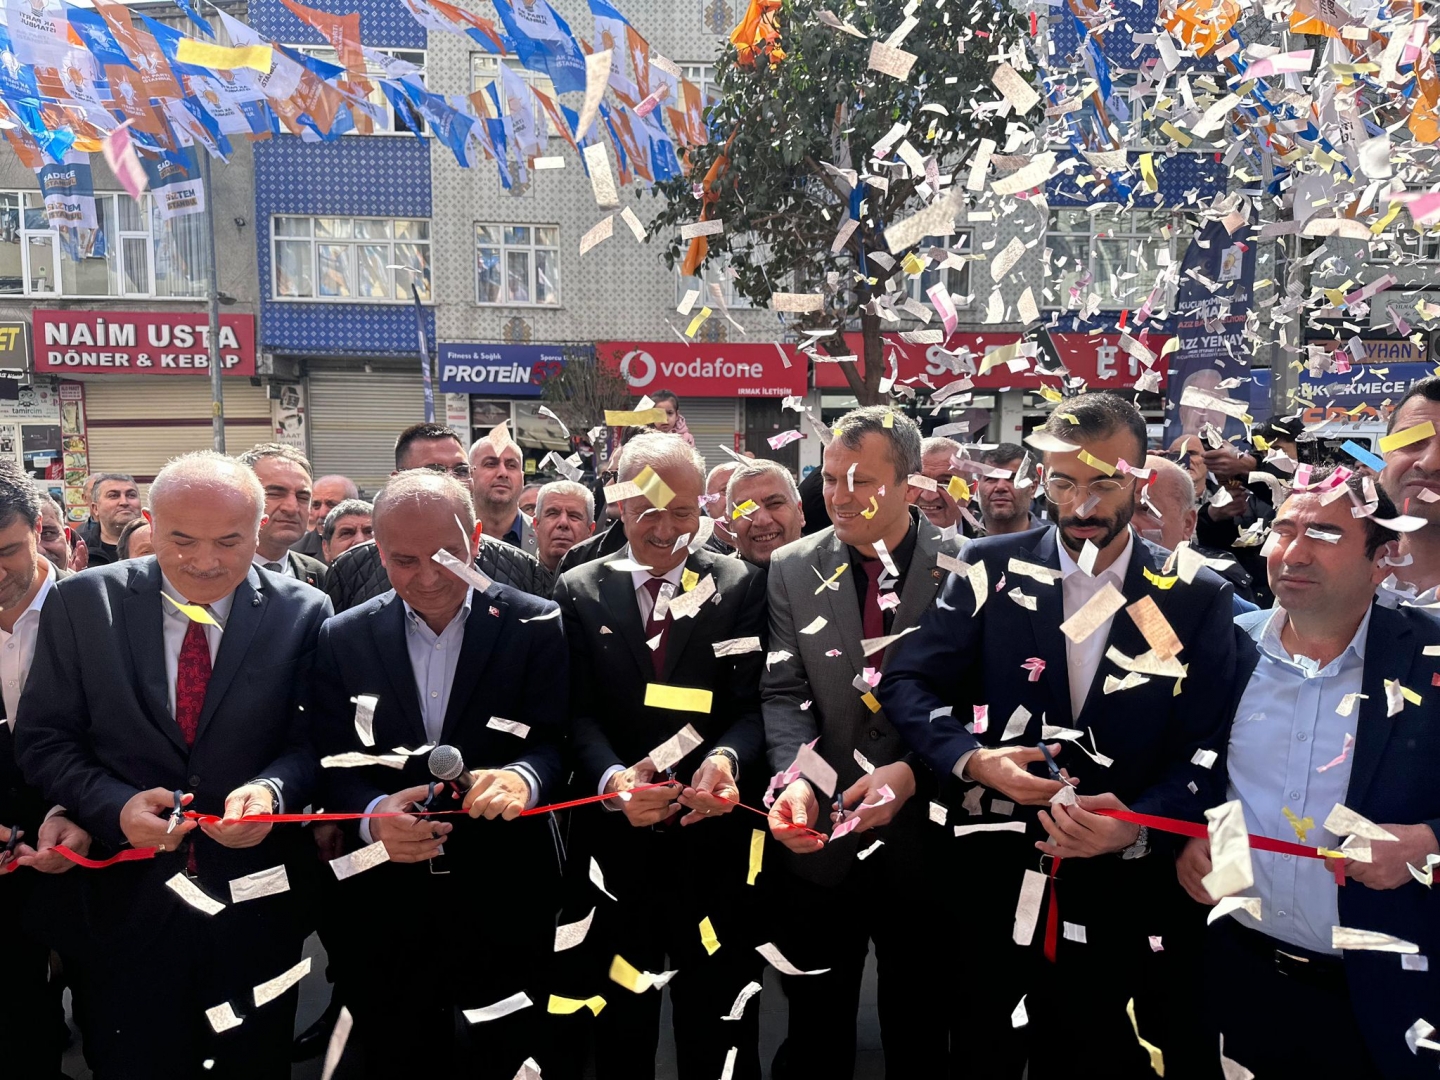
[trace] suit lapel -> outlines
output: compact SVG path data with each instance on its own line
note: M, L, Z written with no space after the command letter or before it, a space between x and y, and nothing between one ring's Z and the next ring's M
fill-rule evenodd
M1151 550L1138 536L1132 533L1132 553L1121 590L1128 606L1147 596L1158 598L1159 591L1145 576L1145 569L1155 574L1160 567L1154 562ZM1150 646L1131 617L1123 607L1112 619L1106 642L1106 653L1112 647L1132 658L1149 650ZM1087 693L1084 705L1081 711L1082 717L1099 707L1104 698L1104 652Z
M1393 727L1393 720L1388 714L1385 686L1386 679L1403 681L1410 671L1416 641L1403 614L1372 603L1370 627L1366 641L1362 691L1367 696L1360 704L1354 755L1346 802L1352 809L1363 806L1368 789L1374 778Z
M614 569L610 564L615 560L613 555L603 566L599 592L601 603L607 615L606 624L625 641L643 678L647 681L654 679L655 675L652 652L645 643L638 604L636 600L630 572Z
M258 572L252 567L245 578L235 590L206 692L205 700L197 729L196 742L203 737L223 698L243 663L270 602L263 589Z
M1037 647L1036 655L1047 662L1042 677L1053 701L1050 723L1063 727L1070 726L1073 720L1070 699L1066 645L1067 640L1059 628L1064 617L1062 583L1058 579L1051 584L1034 583L1031 591L1036 599L1036 608L1030 615L1030 623ZM1060 568L1056 529L1052 527L1042 534L1029 553L1033 562L1055 570ZM992 595L989 603L1007 603L1004 598Z
M442 741L453 744L455 731L465 713L482 677L492 651L508 618L508 604L489 593L477 593L473 597L471 613L466 623L460 654L442 727Z
M148 560L135 565L130 578L130 592L123 602L124 631L120 636L127 642L135 685L139 687L145 709L152 721L175 745L183 756L189 752L179 728L170 710L168 677L166 669L161 590L161 575L157 560Z
M403 715L406 732L405 745L422 746L428 741L419 706L419 693L409 656L405 608L398 595L394 596L371 617L375 648L395 699Z
M682 619L671 617L668 630L668 639L665 644L666 653L664 669L661 675L661 682L670 678L698 622L709 617L712 604L707 602L692 616ZM715 559L702 550L688 554L685 567L697 575L699 580L703 580L707 573L713 574Z
M898 633L919 623L921 617L930 606L938 592L945 575L937 570L936 556L941 546L939 533L925 521L921 521L918 528L916 544L907 570L899 604L892 622L892 633Z
M862 651L863 626L853 576L860 571L858 566L849 565L833 585L822 590L829 609L829 622L837 628L844 655L848 658L856 676L861 675L865 660ZM831 581L840 565L851 562L849 550L832 529L826 544L817 550L817 569L822 577L815 580L815 587L819 588L821 580ZM797 632L804 628L796 626Z

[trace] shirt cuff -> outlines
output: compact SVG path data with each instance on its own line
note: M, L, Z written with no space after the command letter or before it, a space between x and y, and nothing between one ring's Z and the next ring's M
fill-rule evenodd
M362 840L368 846L375 842L370 831L368 819L361 819L359 826L359 832ZM377 805L384 800L387 796L381 795L372 800L366 807L364 812L367 814L373 813Z
M42 820L42 824L54 817L68 813L65 807L57 804L50 809Z
M966 775L966 768L971 757L976 751L972 749L961 756L952 769L952 774L961 780L967 782L974 782L972 778Z
M617 764L610 767L602 776L597 791L599 795L604 795L611 778L617 774L626 771L626 766ZM613 805L614 800L608 800L602 804L607 811L618 811L618 807Z
M517 773L524 779L529 788L530 793L524 809L528 811L534 808L538 803L541 785L537 774L526 763L517 762L505 766L505 770Z

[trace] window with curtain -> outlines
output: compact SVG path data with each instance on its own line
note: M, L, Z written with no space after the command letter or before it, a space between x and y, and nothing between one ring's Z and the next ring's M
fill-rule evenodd
M1082 209L1055 209L1048 216L1044 245L1049 251L1042 307L1063 309L1083 308L1090 293L1098 294L1103 309L1122 309L1143 305L1162 269L1179 260L1191 233L1182 216L1163 209L1137 209L1114 214L1092 214ZM1072 303L1071 288L1078 288L1078 297ZM1173 284L1166 299L1167 306L1173 299Z
M277 215L272 220L272 295L277 299L301 299L369 303L392 303L410 300L413 281L423 303L431 300L430 226L428 220Z
M476 223L477 303L484 305L509 306L559 306L559 227L554 225L521 225Z

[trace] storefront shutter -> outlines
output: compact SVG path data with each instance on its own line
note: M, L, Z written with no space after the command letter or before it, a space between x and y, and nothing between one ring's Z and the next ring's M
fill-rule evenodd
M393 449L397 436L405 428L424 419L424 392L418 371L408 372L317 370L312 366L308 380L310 435L310 455L315 475L340 474L349 477L371 498L383 487L394 467ZM444 397L436 392L439 422L444 423Z

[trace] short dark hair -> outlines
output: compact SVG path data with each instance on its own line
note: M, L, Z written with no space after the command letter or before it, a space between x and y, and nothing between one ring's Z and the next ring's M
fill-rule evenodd
M133 534L141 528L150 526L151 522L148 518L142 515L129 522L121 531L117 540L117 555L120 560L130 559L129 547Z
M1063 401L1053 410L1042 429L1047 433L1068 440L1077 435L1086 438L1103 438L1127 430L1136 439L1138 454L1133 464L1141 468L1148 451L1149 438L1144 417L1132 402L1111 392L1088 392Z
M869 434L879 434L889 443L889 453L899 481L903 482L911 475L922 470L922 439L919 426L905 414L881 405L870 405L852 410L836 421L833 428L835 437L850 450L858 450L864 437Z
M16 462L9 460L0 460L0 528L8 528L17 517L22 518L33 529L41 519L41 495L36 489L33 478L26 474Z
M1017 443L1001 443L990 449L983 452L979 460L982 465L999 466L1011 461L1017 461L1023 459L1026 453L1025 449Z
M296 464L306 473L307 477L314 477L309 459L295 447L274 443L261 443L238 455L238 460L252 469L261 460L268 458L278 458Z
M106 482L117 482L135 485L136 481L132 475L115 472L106 472L95 475L91 487L91 497L94 502L95 490L102 484Z
M420 422L412 425L404 429L397 438L394 450L396 470L404 470L403 461L411 445L418 441L426 441L448 439L454 440L463 452L466 446L459 433L451 427L431 422Z
M1397 508L1378 481L1373 485L1377 500L1376 510L1363 518L1365 530L1365 551L1367 558L1371 558L1382 545L1399 539L1400 534L1396 531L1378 523L1375 518L1392 519L1398 516ZM1362 506L1367 501L1362 476L1352 475L1345 482L1356 503ZM1309 481L1310 486L1320 485L1335 473L1335 466L1327 466L1312 471Z
M333 540L334 534L340 520L350 516L364 516L373 517L373 503L358 499L345 499L334 507L326 516L322 524L321 535L324 542L328 543Z
M678 412L680 408L680 403L678 397L674 392L667 389L661 389L650 394L651 400L658 404L661 401L670 401Z
M1394 431L1398 416L1404 404L1414 397L1421 396L1433 402L1440 402L1440 376L1431 375L1421 379L1409 387L1392 412L1387 427L1387 433Z

